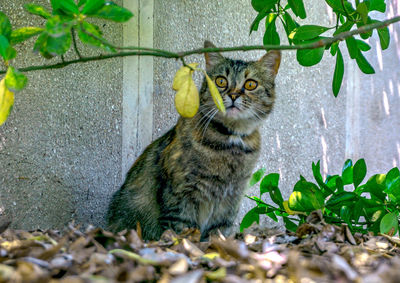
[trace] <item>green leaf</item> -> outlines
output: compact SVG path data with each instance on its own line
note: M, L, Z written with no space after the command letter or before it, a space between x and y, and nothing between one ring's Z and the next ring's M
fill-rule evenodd
M329 209L332 209L336 206L341 205L348 202L354 201L359 197L353 192L349 192L346 191L338 193L335 194L327 201L325 206Z
M304 6L303 0L288 0L288 3L292 10L294 14L302 19L305 19L306 17L306 12Z
M78 7L80 7L84 5L85 3L86 5L87 0L79 0L78 5Z
M249 33L250 35L253 31L257 31L259 26L259 24L263 18L264 19L267 15L269 13L265 10L266 11L261 11L256 17L252 23L250 27L250 31Z
M366 164L364 159L360 159L354 164L353 169L353 179L354 187L357 188L361 183L365 177L366 175L367 169Z
M352 160L348 159L344 164L342 171L342 176L343 184L345 185L352 184L353 182L353 167Z
M377 30L378 31L378 35L380 40L380 44L383 51L384 50L388 48L390 43L390 35L388 27L384 27Z
M290 209L295 211L310 212L322 208L324 205L324 197L322 193L314 183L308 182L304 180L301 180L296 183L293 192L290 196L288 202Z
M342 25L340 26L339 27L333 34L334 36L344 32L350 31L353 26L354 26L354 22L349 20L347 21Z
M382 219L380 223L380 233L385 234L392 236L396 235L398 231L399 222L398 224L398 212L393 212L385 215Z
M46 49L50 54L55 55L62 55L66 53L70 48L71 44L71 34L68 33L58 37L54 37L50 36L47 39Z
M271 211L271 212L266 213L266 215L276 222L278 222L278 219L275 213L275 211Z
M24 27L12 31L10 39L10 43L13 45L19 44L20 43L30 38L39 34L45 30L43 28L35 27Z
M67 20L57 15L48 20L46 24L46 30L49 35L49 36L56 37L63 36L70 33L70 30L73 24L73 22Z
M336 55L339 48L339 46L338 48L339 44L338 42L334 42L331 46L330 48L330 52L332 56L335 56Z
M0 125L4 124L11 112L14 104L14 93L7 89L6 85L5 84L5 78L3 78L0 82Z
M336 63L334 73L332 84L332 88L335 98L338 95L342 84L344 72L344 63L342 54L339 48L338 47L337 54Z
M386 189L383 191L387 193L390 199L398 204L400 204L400 177L395 178L392 182L388 183L388 185Z
M9 19L4 13L0 11L0 35L2 35L6 38L9 39L12 31L12 27Z
M360 37L365 40L372 36L373 32L373 30L369 30L371 31L364 32L360 34ZM357 21L357 27L360 28L365 25L363 22L359 21L358 23ZM367 24L372 24L373 22L368 16Z
M105 4L105 0L87 0L84 7L82 11L82 14L88 15L92 15L98 12Z
M323 47L318 47L320 48L310 49L301 49L297 50L296 54L296 58L300 65L308 67L308 66L312 66L318 64L322 59L324 54L325 48Z
M350 220L352 215L353 209L348 206L344 205L342 206L341 206L339 215L341 219L345 221L351 229L352 225L351 220Z
M22 90L25 86L27 82L27 77L22 73L15 69L14 67L10 66L7 71L5 78L5 82L6 86L9 90L14 92L17 91Z
M252 7L258 12L260 12L266 9L269 10L274 7L274 5L279 1L277 0L252 0L251 3Z
M364 57L360 51L357 57L356 56L356 61L358 65L358 66L363 73L368 74L373 74L375 73L374 69L369 63L365 57Z
M0 35L0 54L6 62L7 61L13 59L16 57L16 51L10 44L8 40L4 35Z
M241 232L245 231L243 230L249 227L255 222L257 222L258 225L259 223L259 217L258 208L256 207L247 212L247 213L243 218L241 223L240 224L240 232Z
M364 41L362 40L356 39L357 44L357 48L360 50L366 52L364 51L369 51L371 48L371 46Z
M330 29L331 28L315 25L303 25L294 30L289 37L292 39L297 41L302 40L308 40L313 39L317 37L321 34Z
M350 58L354 59L357 58L358 54L359 54L359 50L357 44L357 42L353 36L351 37L346 38L346 44L349 52Z
M343 180L339 175L335 180L337 192L340 193L338 192L343 192L344 190L344 184Z
M386 5L385 0L370 0L369 12L370 11L378 11L384 13L386 10Z
M117 22L125 22L129 20L133 15L128 9L121 7L110 1L108 1L96 14L92 15L92 16L109 20Z
M283 17L282 22L286 32L289 42L292 43L292 39L289 38L289 36L292 32L295 29L299 26L292 18L289 13L285 11L285 12L283 15Z
M50 0L53 10L53 12L59 15L75 15L79 14L79 9L77 5L74 1L75 0Z
M250 187L255 185L255 184L259 182L264 175L266 170L265 168L262 168L258 170L254 173L253 174L249 182L249 185Z
M276 30L276 26L275 22L276 22L277 15L272 13L268 15L266 21L266 30L264 34L263 40L263 44L266 45L280 45L280 40L278 32Z
M83 22L82 25L78 25L78 35L80 39L83 43L89 44L93 46L101 48L109 52L116 52L115 48L114 48L110 45L105 44L107 41L102 37L102 33L99 27L94 25L87 22ZM96 38L101 38L102 40L101 41ZM93 36L89 35L92 34Z
M375 197L382 201L386 200L386 195L384 192L385 188L386 188L385 184L386 176L385 174L376 174L369 178L363 189L363 192L367 192L370 193L371 197Z
M47 19L51 18L51 13L42 6L34 4L28 3L29 4L25 4L24 7L29 13L40 16L41 17Z
M392 182L400 176L400 171L398 167L395 167L388 171L387 175L386 173L385 183L385 187L389 187Z
M281 208L283 208L283 198L280 191L278 186L279 180L279 174L275 173L271 173L263 178L260 184L260 196L265 193L268 192L270 196L272 201L277 204Z
M320 172L320 162L319 160L316 164L312 163L312 167L313 175L318 184L322 191L324 195L324 198L333 193L333 190L325 184L322 178L322 176Z
M368 19L368 8L366 2L362 2L358 4L356 10L361 17L362 20L364 24L366 24Z
M342 0L325 0L328 5L336 12L344 13L343 7L341 1Z
M296 232L298 227L298 225L297 225L293 222L287 217L283 217L283 219L286 229L292 232Z

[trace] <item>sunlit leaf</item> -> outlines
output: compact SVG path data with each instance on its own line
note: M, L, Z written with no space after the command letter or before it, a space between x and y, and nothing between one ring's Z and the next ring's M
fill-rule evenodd
M293 193L290 196L288 201L290 209L295 211L310 212L322 208L324 204L324 197L322 193L315 184L302 180L301 180L296 183Z
M11 112L14 102L14 93L7 89L6 85L5 84L5 78L3 78L0 82L0 125L1 125L6 121L8 117Z
M24 7L29 13L40 16L43 18L48 19L51 17L51 13L45 8L42 6L31 3L28 3L24 5Z
M330 29L331 28L315 25L304 25L299 27L292 32L289 37L294 40L308 40L313 39L317 37L321 34Z
M22 73L15 69L14 67L10 66L7 71L5 78L5 84L8 89L14 92L20 90L24 88L27 82L27 77Z
M184 66L179 69L176 73L174 78L172 88L177 91L178 90L180 89L183 83L187 80L187 76L192 76L193 72L193 71L196 67L197 69L198 63L191 63L186 65L189 67Z
M280 45L280 40L279 35L276 29L276 24L275 24L277 16L276 14L272 14L272 13L268 15L266 21L266 29L263 38L263 44L266 45Z
M222 98L215 84L205 72L204 72L208 87L210 93L212 97L215 104L219 110L223 113L227 112L226 111L225 106L223 102Z
M178 112L182 117L186 118L190 118L194 116L197 112L199 107L199 96L197 88L191 76L187 76L187 80L181 85L175 96L175 106Z
M24 27L12 31L10 39L10 43L13 45L20 43L30 38L39 34L44 30L43 28L35 27Z

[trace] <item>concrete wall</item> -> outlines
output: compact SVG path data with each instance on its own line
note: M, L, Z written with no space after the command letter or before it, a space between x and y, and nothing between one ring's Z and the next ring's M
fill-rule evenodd
M161 135L174 125L178 116L174 108L174 93L171 88L173 76L181 64L174 60L158 58L141 58L134 57L72 66L64 69L29 73L29 87L17 94L14 110L7 123L0 128L0 204L13 216L15 228L61 227L74 218L78 223L102 225L107 203L113 191L117 189L130 165L148 143ZM346 66L344 83L338 98L333 97L331 89L334 61L327 51L320 65L309 68L300 67L295 59L295 52L285 51L277 80L277 99L275 108L263 127L263 149L258 166L281 174L281 185L286 199L300 174L311 180L311 163L320 159L324 175L339 173L346 158L366 158L369 175L383 172L400 163L399 102L400 97L399 66L399 25L390 26L392 40L389 50L380 52L377 36L370 40L373 47L367 56L378 73L372 76L362 75L353 61L349 60L344 48ZM112 35L109 39L116 44L150 46L172 50L185 50L201 47L206 38L221 46L262 43L263 32L259 31L248 36L249 26L255 15L249 1L175 0L150 1L146 0L125 0L124 4L135 12L135 18L128 25L109 24L105 25L105 33ZM306 0L305 5L308 12L307 22L331 26L336 23L324 2ZM34 24L38 20L23 11L22 6L27 0L0 2L0 9L10 15L15 26ZM31 42L21 49L24 53L17 66L43 63L42 59L27 52L32 46ZM263 55L262 51L227 54L233 58L256 59ZM400 14L398 0L390 0L387 17ZM254 204L245 199L239 218ZM191 56L186 62L199 62L204 67L203 56ZM195 79L199 87L202 78L198 73ZM252 188L248 194L257 194L257 188ZM283 39L284 30L279 28ZM48 4L43 0L34 2Z
M62 227L73 219L80 223L102 223L105 208L112 191L121 184L122 72L122 59L111 60L70 66L63 69L27 73L29 81L27 88L15 95L15 106L6 124L0 127L0 194L1 202L13 219L13 227L30 229L37 228ZM33 1L17 0L0 2L0 9L10 16L13 26L19 27L44 23L41 19L27 13L23 8L23 4ZM31 52L34 41L29 41L26 45L19 46L19 58L14 64L19 67L54 62L56 60L47 61ZM111 35L110 40L116 44L122 45L122 25L105 23L104 33ZM84 55L93 55L99 52L93 49L85 49ZM48 1L35 0L35 3L48 6ZM75 56L70 52L65 58L71 58Z

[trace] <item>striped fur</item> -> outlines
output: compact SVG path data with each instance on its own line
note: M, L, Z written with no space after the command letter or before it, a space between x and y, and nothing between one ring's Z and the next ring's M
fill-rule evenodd
M113 231L134 228L140 223L144 239L158 239L163 231L170 228L179 233L184 227L195 227L200 229L203 239L219 230L228 236L238 211L241 200L260 151L260 135L258 128L272 110L275 95L274 88L274 79L279 66L280 53L275 51L266 54L259 61L251 62L227 59L217 53L210 53L206 55L207 72L212 79L222 75L228 80L228 87L220 90L228 113L224 116L215 106L204 81L200 93L200 110L194 118L180 118L172 129L148 146L129 171L124 184L113 196L107 214L108 228ZM257 89L248 92L243 86L247 79L252 79L258 82ZM231 108L233 92L236 98L235 107ZM204 47L213 47L212 43L206 42Z

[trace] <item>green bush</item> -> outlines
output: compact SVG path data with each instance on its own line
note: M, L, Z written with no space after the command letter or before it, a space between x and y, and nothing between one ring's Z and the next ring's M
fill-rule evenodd
M260 214L264 214L278 222L278 217L282 217L285 227L291 231L296 231L299 226L305 222L308 215L315 210L321 210L324 219L327 223L340 225L344 223L354 232L395 235L398 231L398 224L400 205L400 171L396 166L386 174L375 174L365 184L361 184L366 175L367 169L364 159L360 159L353 165L352 160L347 160L344 164L341 175L328 176L324 181L320 171L320 161L312 165L312 171L316 183L307 181L302 175L296 183L288 200L283 199L279 186L279 174L273 173L264 176L265 170L261 169L254 173L250 181L251 186L260 182L260 193L259 197L254 196L248 197L255 202L256 206L245 215L240 226L241 232L255 222L259 223ZM269 193L270 198L277 206L268 204L261 199L263 193Z

